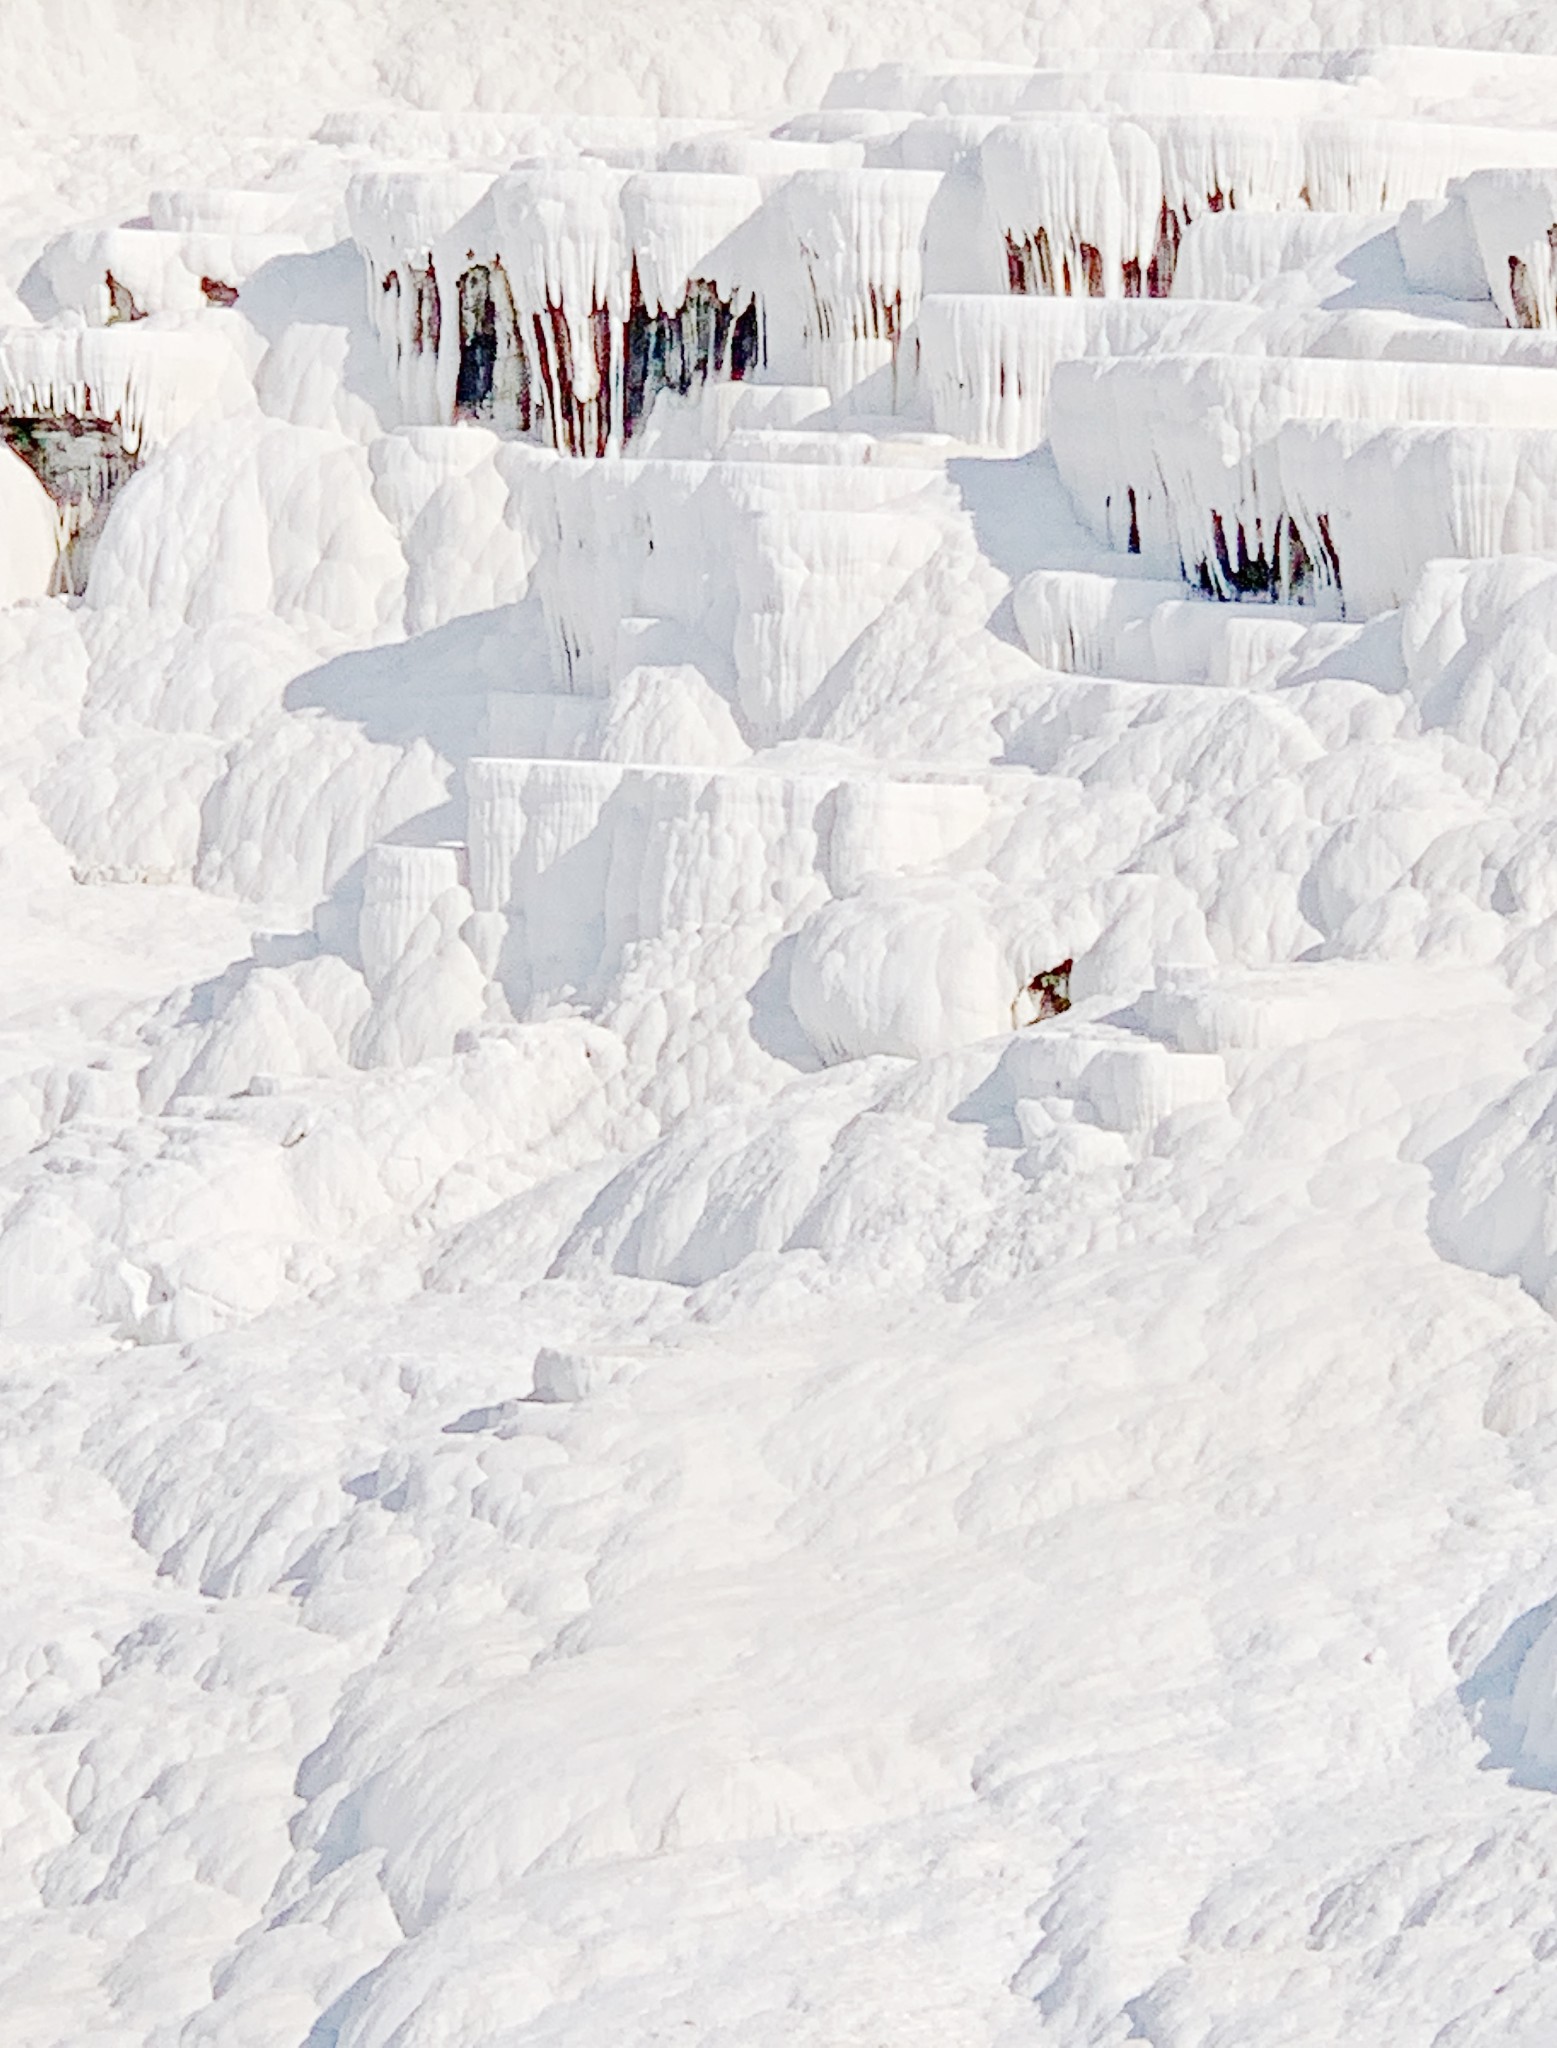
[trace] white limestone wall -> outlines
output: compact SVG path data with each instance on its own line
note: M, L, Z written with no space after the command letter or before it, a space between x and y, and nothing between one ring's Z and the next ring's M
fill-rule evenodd
M402 958L414 933L439 896L461 884L461 852L453 846L427 846L381 843L367 850L363 899L359 928L359 947L363 972L370 990L377 992Z
M1294 551L1290 503L1279 446L1295 421L1373 422L1379 427L1440 422L1495 431L1444 444L1470 448L1515 430L1557 426L1557 382L1541 369L1524 366L1168 355L1133 361L1060 363L1053 376L1052 442L1059 469L1086 523L1112 548L1139 554L1143 568L1156 575L1180 574L1220 595L1330 588L1339 580L1316 513L1299 531L1307 561ZM1422 519L1454 525L1466 497L1450 483L1435 507L1423 509ZM1380 558L1391 552L1392 540L1380 535Z
M844 920L852 924L879 922L870 889L888 878L930 874L977 839L992 819L988 792L978 784L952 780L781 773L773 770L630 766L604 762L481 759L468 766L470 889L477 916L501 921L498 973L515 1010L556 999L596 1003L636 948L683 933L701 948L726 931L765 934L768 948L828 905L859 897L863 907ZM860 1031L869 1036L875 998L866 979ZM801 947L808 957L828 948L826 925ZM998 981L1009 1004L1009 970L1002 965Z

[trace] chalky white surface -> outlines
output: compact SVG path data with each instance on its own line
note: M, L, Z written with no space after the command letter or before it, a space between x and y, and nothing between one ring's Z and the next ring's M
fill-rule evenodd
M1062 2048L1527 2047L1557 2030L1557 555L1551 335L1511 329L1510 256L1549 303L1557 34L1544 13L1500 5L1076 7L527 13L486 3L61 10L9 0L0 146L0 404L63 408L106 393L144 439L78 600L51 596L53 508L15 457L0 460L0 2037L8 2048ZM460 262L515 220L514 275L586 339L592 291L671 305L696 264L771 300L769 375L660 406L633 451L589 463L448 414L457 356L414 361L363 280L410 249ZM1049 301L1005 295L1008 226L1139 257L1169 199L1186 220L1175 298ZM1337 550L1320 602L1211 605L1180 579L1223 536L1289 516ZM1013 1031L1027 978L1074 955L1071 1012ZM99 267L132 288L147 321L118 324ZM1142 553L1126 553L1119 496L1136 488Z

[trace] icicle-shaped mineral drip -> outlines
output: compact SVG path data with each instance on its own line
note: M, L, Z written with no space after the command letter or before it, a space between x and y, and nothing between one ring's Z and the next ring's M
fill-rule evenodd
M936 431L1015 454L1031 450L1046 436L1049 387L1057 364L1070 359L1180 352L1263 353L1275 343L1270 318L1256 307L1177 300L1096 300L948 293L924 298L915 330L921 384Z
M745 250L744 275L735 274L744 252L731 248L731 237L756 214L762 202L762 187L754 177L700 172L654 172L629 175L620 191L627 247L638 272L642 299L653 312L672 312L684 301L688 279L704 278L729 292L752 296L756 280L750 273L752 252Z
M1488 287L1508 326L1528 329L1557 327L1557 173L1508 170L1482 170L1455 182L1451 190L1460 197L1466 209Z
M659 390L684 394L711 381L744 378L761 360L761 314L756 291L760 244L748 230L762 203L761 187L755 178L710 173L664 172L634 174L622 187L622 210L632 278L631 301L618 345L624 355L622 427L624 441L645 421Z
M1428 562L1442 558L1545 552L1557 547L1557 470L1551 433L1449 426L1376 428L1364 424L1290 425L1281 435L1280 455L1284 492L1304 545L1328 585L1344 594L1347 611L1363 617L1401 604Z
M791 326L798 325L801 347L812 376L835 392L846 391L874 370L894 363L900 338L916 314L922 290L922 242L926 216L942 180L937 172L864 171L803 173L791 179L778 196L775 215L799 299L784 308Z
M247 386L229 342L219 335L145 328L137 323L99 329L37 327L0 329L0 413L111 419L119 425L128 454L163 443L198 414L210 408L229 409L247 397Z
M144 455L206 409L227 410L247 396L248 388L226 337L148 329L132 323L97 329L22 328L0 330L0 436L27 463L50 496L58 516L59 589L75 593L84 588L92 549L113 498Z
M934 427L961 440L1018 453L1036 447L1043 438L1048 387L1056 361L1088 353L1085 317L1095 302L1024 297L960 294L926 296L915 327L920 382Z
M631 267L621 206L622 173L589 157L563 165L521 170L502 177L494 188L498 241L519 324L530 356L533 384L555 447L577 455L602 455L620 442L622 383L621 351L613 346L613 325L625 321L631 300Z
M1150 284L1154 296L1164 296L1172 289L1182 234L1191 221L1225 210L1272 211L1304 205L1303 128L1292 119L1186 115L1142 116L1142 126L1149 130L1158 153L1161 179L1161 210Z
M438 258L445 239L481 207L493 183L489 173L477 171L395 172L359 174L348 183L346 202L352 236L365 258L369 310L408 424L447 424L451 417L457 354L445 345L445 327L457 335L457 280L471 236L455 234L455 276L446 276L450 257ZM444 292L450 296L446 319Z
M638 551L630 526L630 509L619 464L609 470L565 464L532 487L531 504L546 515L551 536L537 557L534 580L551 640L553 680L560 692L603 697L609 689L618 622L635 609L632 594Z
M1275 448L1276 422L1269 418L1270 393L1257 376L1264 364L1245 362L1232 390L1220 372L1177 358L1183 402L1161 421L1153 441L1156 475L1171 543L1185 579L1217 599L1258 598L1270 600L1289 594L1283 545L1287 518ZM1226 410L1202 423L1198 413L1221 398Z
M1051 437L1057 464L1083 516L1110 545L1140 554L1152 573L1178 572L1216 596L1270 595L1300 590L1311 573L1331 582L1317 519L1294 530L1276 448L1289 421L1458 422L1482 428L1557 427L1557 381L1538 368L1394 361L1348 362L1331 359L1162 356L1109 363L1068 362L1057 366L1052 384Z
M1050 386L1049 433L1058 470L1081 517L1110 549L1140 555L1148 573L1164 577L1183 573L1166 506L1150 412L1143 420L1140 381L1111 376L1107 364L1074 359L1057 364ZM1178 404L1182 371L1154 366L1160 408Z
M1481 169L1503 167L1557 167L1557 136L1549 131L1462 126L1425 121L1320 120L1309 125L1304 135L1305 187L1309 202L1316 210L1370 212L1400 208L1410 201L1443 197L1451 181Z
M760 360L760 320L755 297L756 249L737 247L736 230L760 209L762 189L753 179L708 173L623 172L588 156L508 172L495 182L473 172L375 174L354 179L348 195L353 227L368 264L372 307L408 422L480 421L508 433L539 435L567 454L596 456L618 448L657 388L685 389L708 376L742 376ZM630 376L635 307L639 307L637 383Z
M1337 120L1315 123L1304 139L1304 186L1310 205L1321 211L1371 213L1415 199L1440 195L1451 168L1443 159L1447 136L1427 124L1379 120Z
M1250 114L1209 116L1185 113L1142 118L1156 144L1162 169L1164 200L1185 221L1222 210L1273 211L1302 205L1304 129L1292 120Z
M1060 117L1020 121L995 130L983 143L980 161L991 210L1005 241L1010 288L1014 293L1072 297L1138 296L1143 289L1155 248L1162 205L1162 181L1155 146L1136 123Z
M58 594L80 594L85 588L95 544L113 497L134 471L136 460L128 453L116 422L91 416L69 415L59 420L15 420L0 414L0 435L43 483L55 507L57 566L51 589Z
M479 909L505 917L509 931L502 952L502 981L516 1007L564 995L587 1001L602 974L618 970L627 947L679 931L758 926L772 932L826 899L827 828L837 777L709 769L692 766L621 766L603 761L481 760L468 765L473 892ZM982 791L955 789L899 828L907 865L963 838L983 821Z

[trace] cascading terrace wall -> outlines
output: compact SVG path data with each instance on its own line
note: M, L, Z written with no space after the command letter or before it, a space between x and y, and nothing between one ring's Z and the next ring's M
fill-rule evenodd
M1258 65L1198 77L1195 113L1184 113L1181 75L1079 56L1048 67L842 74L819 111L766 136L686 122L535 121L516 116L339 118L320 144L443 156L430 169L358 172L345 187L344 217L363 260L369 308L403 427L472 424L573 457L674 453L674 415L658 405L738 387L773 395L721 432L894 416L977 446L1019 454L1052 437L1066 484L1099 537L1221 598L1273 596L1336 604L1365 571L1336 540L1345 510L1316 502L1316 465L1348 464L1349 489L1388 473L1347 424L1371 374L1260 373L1291 408L1285 441L1258 405L1218 400L1218 453L1196 412L1211 370L1185 396L1167 363L1077 384L1073 363L1169 358L1413 359L1466 366L1434 382L1398 381L1367 417L1399 430L1532 426L1512 383L1478 381L1470 365L1534 366L1557 314L1557 140L1541 129L1379 117L1344 79ZM285 191L204 193L156 192L144 221L63 235L39 258L36 287L77 329L12 330L0 339L0 430L52 506L55 587L80 590L109 504L168 425L225 403L224 320L257 275L301 248L299 214ZM1369 327L1343 312L1291 316L1247 302L1254 279L1325 256L1341 265L1361 246L1389 245L1411 285L1451 304L1491 300L1505 326L1482 329L1441 312ZM1545 532L1527 481L1510 486L1521 510L1498 514L1480 482L1476 516L1450 515L1436 540ZM41 558L43 513L11 471L6 489ZM566 626L556 640L570 688L591 659ZM1097 450L1078 440L1076 406L1098 408ZM1246 371L1215 371L1216 392L1250 389ZM1488 416L1474 393L1499 389L1508 403ZM1123 404L1141 376L1151 399ZM1533 443L1513 473L1542 460Z

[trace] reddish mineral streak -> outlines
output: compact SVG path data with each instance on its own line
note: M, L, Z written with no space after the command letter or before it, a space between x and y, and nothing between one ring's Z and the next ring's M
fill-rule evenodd
M108 324L135 322L147 317L129 288L110 271L105 272L105 286L109 302Z
M127 445L122 422L85 412L52 414L0 411L0 438L26 463L53 501L60 521L61 543L51 594L77 595L84 590L93 552L115 495L136 469L139 454Z
M503 264L469 261L456 286L459 346L452 417L490 425L501 431L540 436L570 455L604 456L615 443L631 441L662 390L681 395L712 381L742 381L762 359L760 314L753 301L740 310L708 280L692 279L679 307L651 310L645 303L636 263L625 318L609 305L593 301L583 328L594 390L582 397L568 310L554 301L530 317L528 333L518 312ZM425 272L412 271L416 292L410 345L421 353L435 352L442 325L431 264ZM869 320L883 333L895 337L902 324L900 299L881 296L873 301ZM391 270L380 285L385 294L399 291L398 273Z

